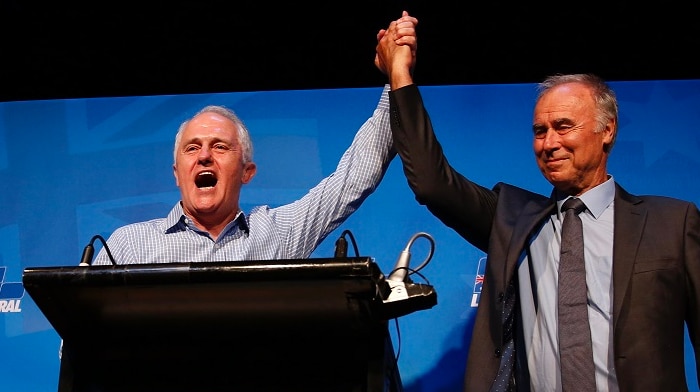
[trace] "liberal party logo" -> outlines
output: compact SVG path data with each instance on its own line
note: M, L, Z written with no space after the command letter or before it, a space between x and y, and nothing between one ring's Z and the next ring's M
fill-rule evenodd
M486 257L481 257L478 262L477 273L475 278L473 291L472 296L471 307L477 307L478 305L482 289L484 278L486 261Z
M7 267L3 266L0 266L0 313L21 312L20 303L21 299L24 295L25 291L22 282L6 282L5 279Z

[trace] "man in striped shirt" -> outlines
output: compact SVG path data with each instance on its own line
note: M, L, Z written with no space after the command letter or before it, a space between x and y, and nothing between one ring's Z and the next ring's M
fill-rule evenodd
M256 172L250 137L247 128L234 112L223 106L208 106L200 110L195 116L181 124L175 139L173 170L182 200L175 204L167 217L129 224L116 229L107 241L108 253L102 247L93 265L117 264L289 259L307 258L324 239L350 216L378 186L395 154L390 130L388 92L388 86L382 91L380 100L372 115L361 127L332 174L325 178L301 198L288 204L273 208L266 205L257 206L247 213L241 210L239 200L241 188L251 180ZM405 16L400 19L403 28L396 41L411 45L415 49L415 18Z

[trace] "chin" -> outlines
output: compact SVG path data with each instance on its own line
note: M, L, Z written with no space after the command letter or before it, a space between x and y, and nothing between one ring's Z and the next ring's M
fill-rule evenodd
M571 186L570 180L561 178L561 176L546 176L546 178L551 185L552 185L559 190L565 191L569 189Z
M193 210L199 213L204 213L213 212L217 210L221 205L221 203L219 202L207 201L197 201L192 204Z

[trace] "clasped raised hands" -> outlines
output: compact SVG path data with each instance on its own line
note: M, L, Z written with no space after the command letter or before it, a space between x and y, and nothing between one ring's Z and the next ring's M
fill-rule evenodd
M410 16L407 11L403 11L401 18L391 22L387 28L379 30L377 34L377 42L375 60L375 65L378 69L389 77L393 89L401 87L403 85L412 83L412 79L411 75L416 62L417 43L416 26L418 22L417 18Z

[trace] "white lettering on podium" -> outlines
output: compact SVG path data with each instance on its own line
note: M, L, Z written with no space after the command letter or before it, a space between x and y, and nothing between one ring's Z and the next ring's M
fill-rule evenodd
M17 299L13 300L0 300L0 312L4 313L11 312L21 312L20 303L21 300Z

